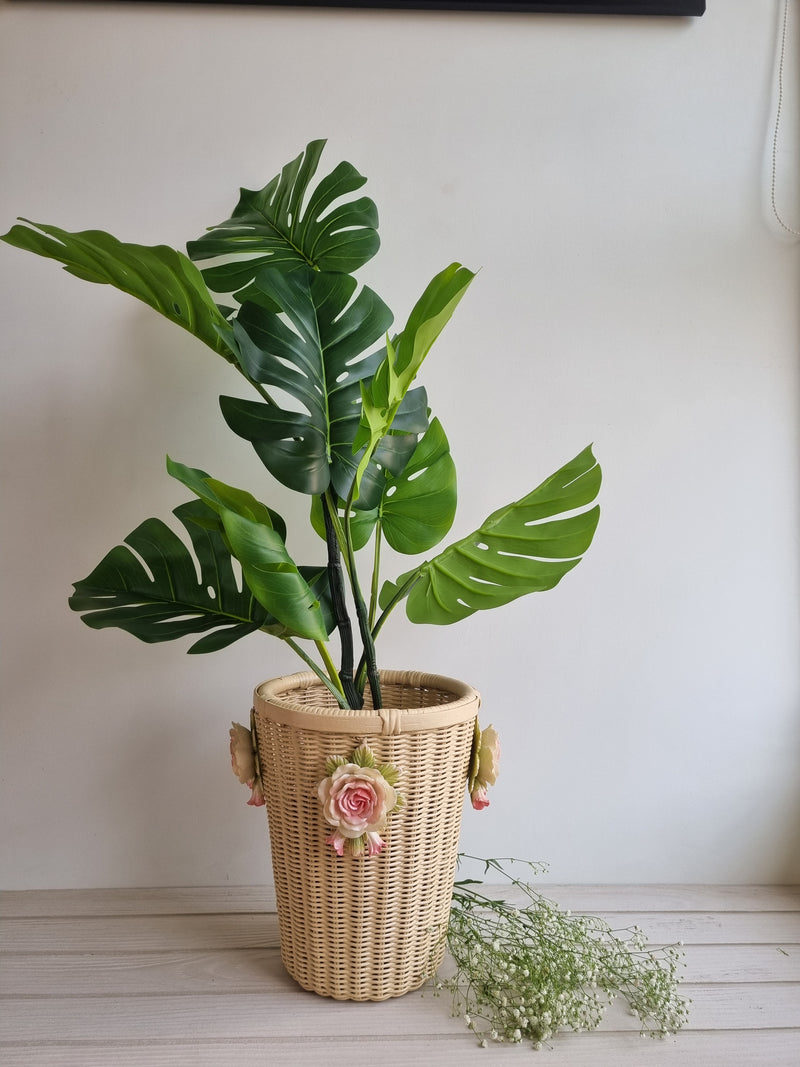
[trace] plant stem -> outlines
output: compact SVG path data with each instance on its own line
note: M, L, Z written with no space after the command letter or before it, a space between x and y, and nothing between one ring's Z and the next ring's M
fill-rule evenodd
M380 681L377 666L375 648L366 606L360 587L357 573L349 519L350 509L350 499L345 506L344 528L349 576L363 648L362 660L366 663L366 674L371 690L374 709L382 708ZM363 682L357 688L363 694Z
M388 603L375 624L372 629L373 641L377 637L392 610L406 597L419 578L419 571L416 571L407 579Z
M318 639L315 643L317 649L328 673L329 677L342 696L347 697L342 681L328 650L327 643Z
M324 659L327 659L330 664L329 668L332 672L332 679L328 677L302 648L299 644L289 637L282 638L293 650L310 668L333 695L341 707L345 708L349 706L342 690L340 680L323 642L316 641L317 647Z
M374 625L371 629L371 634L373 645L390 613L408 593L420 576L418 570L408 578L388 604ZM367 667L366 655L362 655L356 670L356 687L363 692Z
M374 638L375 634L374 627L378 604L380 562L382 539L382 528L380 518L375 526L375 540L369 614L369 626Z
M246 376L248 381L253 385L256 390L267 403L275 407L275 402L266 389L259 383Z
M353 680L353 647L352 626L345 601L344 586L341 570L341 556L332 511L336 509L336 501L326 493L321 498L325 527L328 559L327 566L328 578L336 624L340 636L341 648L341 664L339 674L343 691L351 708L360 708L363 702Z

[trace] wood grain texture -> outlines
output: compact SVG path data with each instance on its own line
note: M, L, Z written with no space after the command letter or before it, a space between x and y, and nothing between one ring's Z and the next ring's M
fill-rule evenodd
M110 915L198 914L275 911L275 894L272 886L252 887L189 887L8 891L0 892L0 918L34 918L79 916L94 917ZM712 911L782 911L797 912L800 908L800 886L592 885L574 886L536 882L534 888L566 909L594 912L636 911L657 912Z
M530 1062L530 1047L479 1050L459 1019L451 1018L448 1001L428 991L377 1004L340 1003L303 992L286 974L279 958L277 920L262 889L165 889L6 893L2 898L2 949L0 953L0 1061L6 1067L227 1067L386 1064L414 1061L435 1066ZM800 1062L800 893L793 887L592 886L540 886L545 895L567 907L602 915L616 929L638 924L655 944L683 939L686 949L685 994L693 999L689 1023L682 1033L661 1043L639 1038L637 1020L616 1004L595 1034L560 1034L540 1056L567 1067L743 1067L796 1067Z

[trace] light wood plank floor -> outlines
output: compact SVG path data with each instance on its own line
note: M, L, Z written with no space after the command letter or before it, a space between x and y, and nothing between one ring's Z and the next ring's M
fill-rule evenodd
M688 1027L666 1042L640 1039L637 1021L615 1005L600 1030L590 1034L562 1034L538 1054L528 1046L493 1046L481 1051L459 1020L450 1017L448 1002L426 991L381 1004L341 1004L301 991L283 971L277 948L277 921L268 891L248 888L7 892L2 895L2 951L0 955L0 1062L6 1067L268 1067L315 1065L474 1065L530 1063L580 1067L800 1067L800 887L538 887L564 907L602 915L617 929L638 923L654 944L682 940L686 946L685 994L693 999Z

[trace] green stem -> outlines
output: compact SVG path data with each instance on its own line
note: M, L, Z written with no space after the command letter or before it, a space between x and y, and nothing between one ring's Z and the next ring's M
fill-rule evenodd
M379 518L375 528L375 540L369 614L369 627L373 634L373 641L375 634L374 628L378 605L379 583L380 562L382 539L382 526Z
M341 569L341 555L333 516L337 511L336 498L328 491L321 499L325 525L328 560L327 569L330 592L336 625L340 635L341 651L341 664L339 674L343 691L351 708L360 708L363 703L355 686L353 678L353 645L352 626L345 601L344 586Z
M371 629L371 634L373 645L377 638L390 613L408 593L419 578L419 572L415 572L400 588L392 598ZM363 691L367 669L367 659L363 653L357 667L355 677L355 683L359 691Z
M316 640L315 645L325 665L329 677L341 695L346 697L346 695L342 680L329 653L327 643L320 640Z
M373 639L376 639L392 610L406 597L421 576L418 570L407 579L388 603L372 629Z
M349 518L351 501L348 499L345 509L344 520L344 529L346 544L346 557L351 586L363 649L362 659L366 662L366 674L371 690L374 709L382 708L381 691L374 644L366 606L361 591L357 574Z
M338 514L338 508L336 504L336 499L331 490L327 490L325 496L329 506L328 511L328 515L334 531L336 539L342 554L343 561L350 577L350 568L351 564L347 552L347 539L344 528Z
M347 708L348 704L343 692L335 683L341 684L333 664L331 664L335 681L326 675L306 652L292 638L284 637L283 639L310 668L333 695L341 707ZM323 642L315 642L322 653L321 644L324 648Z
M233 365L242 375L245 379L259 394L265 401L268 405L276 406L276 402L262 384L256 381L250 377L239 363L237 358L234 358Z
M247 379L266 402L275 407L275 402L266 389L259 383L254 381L245 375Z

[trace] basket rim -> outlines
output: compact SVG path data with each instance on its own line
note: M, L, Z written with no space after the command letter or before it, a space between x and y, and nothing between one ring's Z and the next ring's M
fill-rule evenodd
M254 692L254 711L277 723L315 731L355 734L376 734L393 735L409 732L418 732L452 726L474 718L480 705L480 693L467 683L447 676L417 671L380 669L381 681L389 685L399 685L414 689L431 689L450 694L453 699L426 707L367 709L355 709L309 704L292 698L285 693L298 689L322 687L319 678L311 671L269 679L257 686Z

